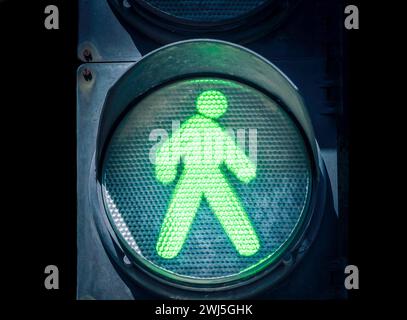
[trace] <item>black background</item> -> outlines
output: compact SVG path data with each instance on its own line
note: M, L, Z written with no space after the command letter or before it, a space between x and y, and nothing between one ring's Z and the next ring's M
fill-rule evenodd
M99 305L94 309L120 311L119 307L100 302L75 301L76 273L76 149L75 141L76 71L79 64L76 57L77 33L77 3L71 0L0 1L1 100L2 148L2 175L3 179L2 206L3 264L7 270L2 276L11 289L7 291L11 299L23 302L35 302L36 306L57 307L60 311L86 307L93 304ZM377 35L377 20L373 14L371 1L347 1L358 6L360 11L360 30L345 31L348 56L345 66L347 87L345 94L348 106L350 127L344 129L348 131L350 148L349 227L349 262L358 266L360 270L360 290L350 292L349 300L340 302L295 302L298 306L292 307L293 302L255 302L255 313L272 316L276 309L286 315L296 312L300 314L304 311L331 310L338 315L351 315L350 307L361 306L372 308L377 307L370 302L371 298L395 298L395 294L382 288L388 279L387 274L392 272L392 259L385 259L387 242L384 238L386 230L381 217L394 215L390 203L381 205L386 193L393 191L380 180L390 173L381 169L384 165L383 161L391 151L388 140L384 136L386 118L382 111L384 106L379 97L378 82L383 82L376 65L380 63L380 52L384 38ZM58 265L60 272L60 290L46 290L44 286L44 267L50 264ZM44 8L50 4L58 5L60 13L60 30L46 30L44 26ZM147 319L158 302L119 302L123 306L129 307L136 319L143 313ZM397 169L393 168L392 174L397 174Z

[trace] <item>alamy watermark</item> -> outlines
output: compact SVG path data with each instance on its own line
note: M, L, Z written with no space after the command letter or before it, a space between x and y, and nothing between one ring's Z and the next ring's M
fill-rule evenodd
M253 164L257 167L257 161L258 141L257 136L258 132L256 128L239 128L235 129L229 128L224 130L226 135L219 134L216 137L212 134L213 128L188 129L188 140L181 138L181 134L182 130L180 121L172 120L171 132L161 128L153 129L149 135L149 141L155 142L150 149L149 156L149 160L151 164L155 164L156 160L157 150L163 147L163 144L171 138L176 141L181 141L180 145L170 145L166 146L166 153L172 157L176 157L175 162L180 163L182 158L187 158L197 163L212 163L217 159L227 159L234 156L234 152L230 147L230 141L237 145L244 152L248 151L248 157ZM187 155L186 157L182 157L182 155Z

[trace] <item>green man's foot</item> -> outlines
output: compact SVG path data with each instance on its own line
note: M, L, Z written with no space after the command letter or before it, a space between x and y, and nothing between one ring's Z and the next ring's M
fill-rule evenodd
M212 176L211 183L206 189L204 194L209 204L222 226L224 230L240 255L245 256L251 256L258 252L260 246L260 242L248 216L241 204L237 195L220 172L217 174Z
M199 207L202 197L202 192L196 189L196 181L184 174L181 177L176 187L171 201L163 222L161 228L159 238L157 242L156 249L159 256L166 259L171 259L177 256L181 249L185 241L193 220Z

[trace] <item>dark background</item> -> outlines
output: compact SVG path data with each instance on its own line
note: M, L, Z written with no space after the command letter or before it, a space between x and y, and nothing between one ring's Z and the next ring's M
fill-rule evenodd
M82 306L87 302L75 302L76 278L76 148L75 141L76 69L79 64L76 58L77 17L76 2L67 0L39 1L4 1L0 2L1 101L2 119L2 158L5 163L2 167L2 175L7 178L3 184L3 249L3 262L8 270L2 275L11 288L10 296L21 301L46 302L48 306L67 308ZM386 158L386 141L377 124L385 122L378 96L375 64L379 64L375 22L371 1L350 1L360 7L360 30L345 31L348 58L345 65L346 79L345 101L348 105L349 126L343 128L349 137L350 170L349 199L349 263L357 265L360 270L360 290L349 292L349 301L298 303L298 307L289 307L287 302L278 302L285 310L285 314L332 307L335 313L347 314L349 307L372 298L392 298L392 294L379 290L386 277L381 274L386 263L379 259L384 255L384 226L379 228L381 213L391 214L389 207L381 206L378 201L384 197L383 185L379 182L386 174L380 167L382 159ZM57 5L60 12L60 30L45 30L44 25L44 8L51 3ZM60 289L47 291L44 286L44 267L50 264L58 265L60 272ZM138 304L136 315L142 311L149 315L155 302L121 302L122 306ZM256 302L258 312L270 313L276 302ZM376 152L380 146L384 152Z

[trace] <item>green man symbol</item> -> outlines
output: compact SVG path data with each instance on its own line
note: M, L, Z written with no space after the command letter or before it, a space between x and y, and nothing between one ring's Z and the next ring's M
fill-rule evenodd
M185 121L175 133L161 145L156 154L155 169L156 178L163 184L169 184L176 179L178 165L181 158L184 165L181 174L171 198L159 235L156 247L157 252L162 258L169 259L176 257L181 250L202 200L205 199L238 253L243 256L250 256L256 253L260 246L258 237L236 193L222 171L222 167L229 170L243 183L248 183L256 177L256 167L216 120L227 111L228 103L226 96L222 92L215 90L206 90L196 98L196 109L197 113Z

